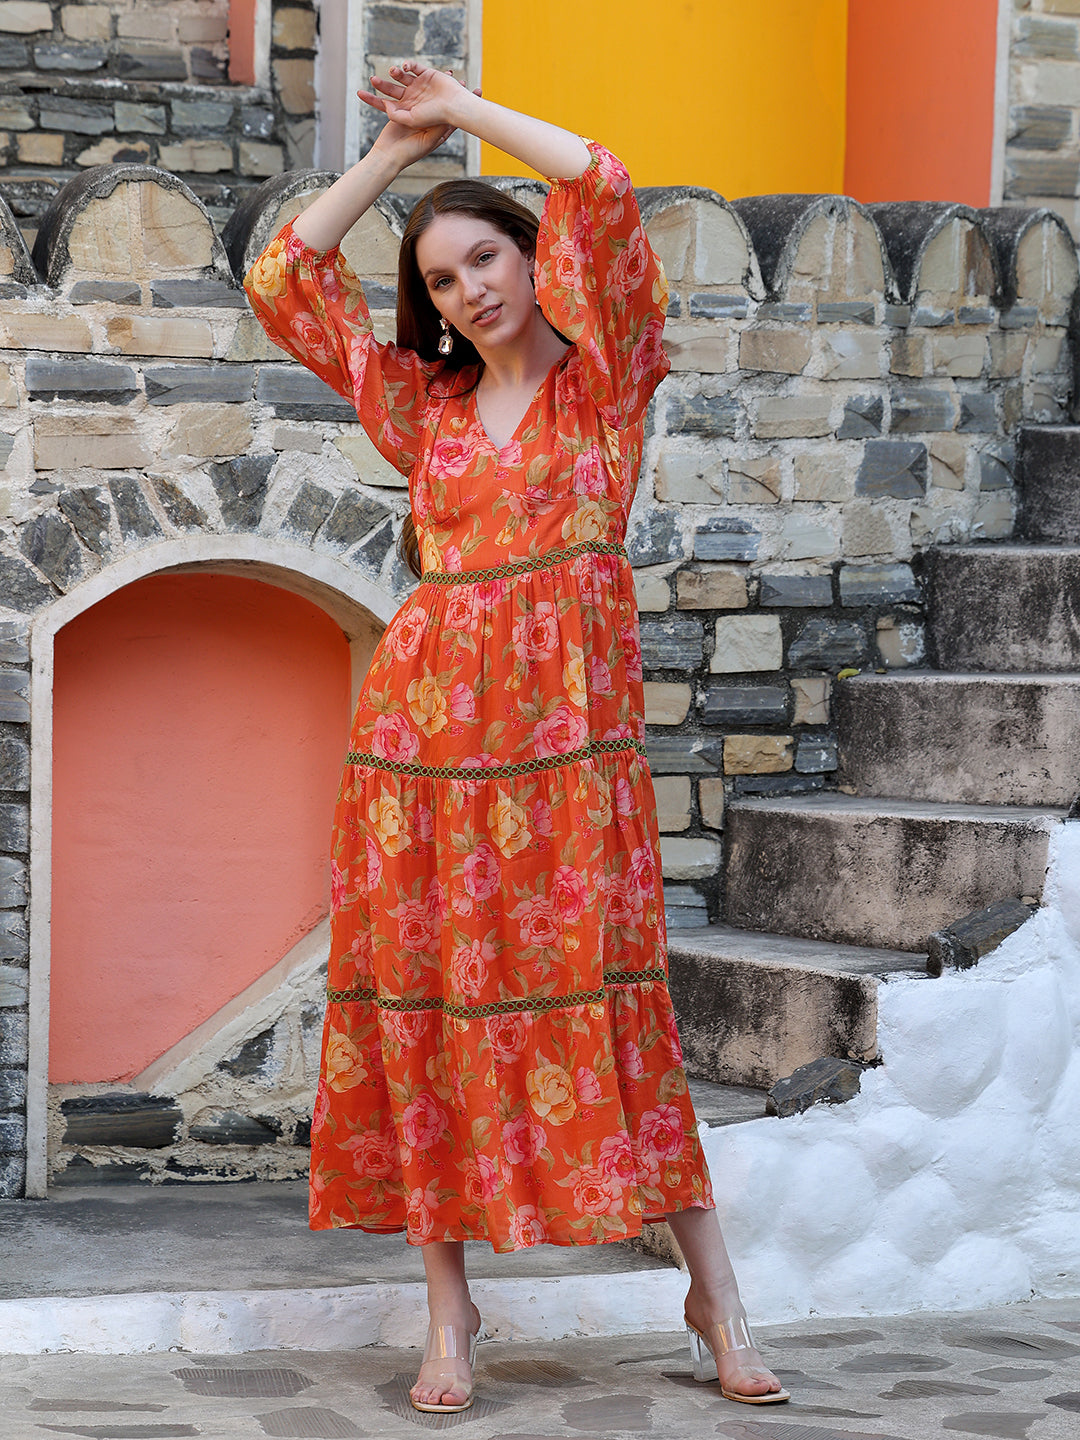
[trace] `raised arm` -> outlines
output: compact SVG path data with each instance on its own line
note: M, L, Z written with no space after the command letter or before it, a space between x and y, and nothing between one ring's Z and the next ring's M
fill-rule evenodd
M449 74L409 62L391 68L389 79L372 78L373 89L358 91L359 98L388 118L371 151L296 219L293 229L304 243L319 252L334 248L359 218L394 181L402 169L431 152L457 128L495 145L546 176L571 178L582 173L591 159L583 140L569 131L497 105L468 90Z

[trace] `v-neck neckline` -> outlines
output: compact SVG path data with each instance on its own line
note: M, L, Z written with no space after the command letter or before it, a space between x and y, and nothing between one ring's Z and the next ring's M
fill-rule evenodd
M574 346L570 345L552 365L532 395L528 404L508 440L501 447L496 443L487 430L480 412L478 400L479 380L472 392L472 404L477 426L484 441L499 457L517 441L520 432L532 413L540 397L546 390L549 383L561 367L574 352Z

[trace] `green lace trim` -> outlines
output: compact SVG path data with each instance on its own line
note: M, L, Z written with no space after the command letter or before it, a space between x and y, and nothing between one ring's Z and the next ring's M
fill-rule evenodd
M482 570L462 572L435 571L422 574L420 584L471 584L511 577L539 569L552 568L583 553L606 554L626 557L626 549L621 543L594 541L579 543L567 548L551 552L542 557L518 561L510 561Z
M417 777L441 779L487 779L496 780L544 771L583 761L596 754L609 754L634 749L642 759L646 757L646 747L629 736L620 739L594 741L575 751L560 755L490 767L476 766L434 766L411 762L396 762L384 759L368 752L350 751L346 756L345 764L371 767Z
M327 998L330 1003L375 1003L380 1010L411 1013L437 1010L450 1017L472 1020L527 1011L543 1013L556 1009L604 1002L608 988L627 984L666 983L668 977L662 968L647 971L625 971L605 973L603 985L591 991L582 991L559 995L506 999L473 1006L456 1005L446 1001L440 996L411 1000L395 997L381 996L373 986L360 986L347 989L327 989Z

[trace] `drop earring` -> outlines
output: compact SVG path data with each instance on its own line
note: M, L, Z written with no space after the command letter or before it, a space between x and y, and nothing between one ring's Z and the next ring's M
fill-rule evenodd
M437 348L439 353L445 357L450 355L453 347L453 337L451 333L446 318L440 318L441 335L438 342Z

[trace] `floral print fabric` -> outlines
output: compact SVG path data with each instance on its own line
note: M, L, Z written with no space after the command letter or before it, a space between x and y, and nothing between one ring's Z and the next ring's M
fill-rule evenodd
M246 278L252 305L273 338L352 402L374 443L408 478L425 577L385 631L359 696L332 842L332 941L323 1066L312 1129L311 1226L407 1232L412 1242L485 1238L500 1252L543 1242L582 1245L637 1234L644 1220L712 1201L666 984L664 916L653 793L644 753L642 670L632 575L622 544L640 458L645 406L668 366L660 344L667 284L645 236L626 169L595 144L584 175L552 183L537 243L537 298L552 325L574 343L548 375L511 440L499 449L486 435L475 405L476 370L452 372L373 338L359 283L339 252L314 253L286 225Z

